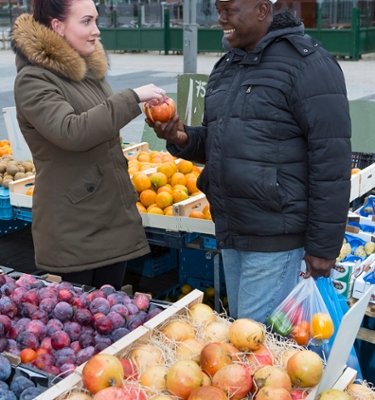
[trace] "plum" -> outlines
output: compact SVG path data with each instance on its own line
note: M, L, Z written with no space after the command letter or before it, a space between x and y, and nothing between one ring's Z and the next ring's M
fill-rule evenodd
M33 362L33 365L37 368L41 370L44 370L47 365L54 365L55 363L55 359L53 355L49 353L42 353L38 355Z
M155 316L159 314L164 310L158 307L156 307L152 309L148 312L146 320L148 321L149 320Z
M88 295L88 299L90 302L97 298L106 298L106 296L104 292L100 290L95 290L97 291L91 292Z
M11 384L10 382L10 387L11 391L15 394L17 398L19 398L22 392L26 389L31 387L35 387L35 383L31 380L22 375L18 375L13 378Z
M9 385L5 382L1 380L0 381L0 389L6 390L10 390Z
M3 338L5 335L5 329L2 323L0 321L0 338Z
M10 390L0 389L0 400L17 400L17 398L15 394L11 391Z
M106 316L100 316L94 323L94 327L98 333L105 335L109 334L112 332L113 328L113 324L111 320L111 319Z
M91 324L93 317L92 313L87 309L83 308L78 308L75 312L73 318L73 320L82 326L86 326Z
M112 331L110 337L113 343L117 341L129 333L131 332L127 329L123 327Z
M12 323L10 318L8 316L4 315L0 315L0 322L3 324L5 332L8 332L10 330L11 326Z
M60 376L64 378L68 376L73 373L76 368L76 364L67 363L67 364L62 365L60 369Z
M81 349L80 345L78 340L73 342L72 342L70 346L70 348L74 350L75 353L78 353Z
M126 322L125 318L120 314L114 311L110 311L107 316L111 321L113 325L113 329L116 329L125 326Z
M116 292L116 291L115 287L109 284L105 284L101 286L100 289L106 296L107 297L109 297L107 296Z
M120 295L122 294L117 293L113 293L107 296L107 300L108 300L111 306L111 307L117 304L125 304L125 302L123 296Z
M89 306L89 310L90 310L92 314L101 313L105 314L105 315L109 313L111 306L108 300L104 298L100 297L93 299Z
M12 370L11 364L9 360L5 357L2 355L0 355L0 380L4 381L6 380L10 377Z
M80 335L79 340L79 344L82 350L83 349L84 349L91 346L94 346L95 344L94 334L88 332L84 332Z
M60 370L57 366L53 365L45 365L45 367L43 369L45 372L56 376L60 374L61 371Z
M35 350L39 347L39 340L37 336L33 333L28 331L22 331L18 336L16 340L17 345L20 350L22 350L28 348Z
M25 302L20 305L20 315L25 318L31 318L31 316L34 312L38 311L38 306L29 302Z
M39 310L46 312L47 314L51 314L58 302L57 299L51 298L45 298L41 300L39 304Z
M39 290L39 289L43 288L47 286L47 282L46 284L43 280L39 279L37 279L32 283L31 287Z
M69 336L66 332L62 331L59 331L54 333L51 337L51 343L52 349L57 350L61 349L65 347L69 347L71 343L70 337Z
M39 299L38 290L36 289L30 289L32 290L28 290L23 296L21 301L24 303L29 303L33 304L37 306L39 303Z
M42 389L35 387L28 387L30 388L26 388L21 394L19 398L19 400L32 400L37 397L37 396L43 392Z
M56 301L57 304L58 294L58 290L55 288L51 286L47 286L47 287L40 289L39 290L39 302L43 302L41 301L46 298L50 298Z
M4 297L0 299L0 310L1 314L5 315L12 319L16 316L18 315L18 308L16 304L8 297Z
M31 320L26 326L26 331L29 332L33 333L39 340L39 341L46 337L47 333L47 328L45 324L42 321L38 320Z
M63 364L76 364L76 355L73 349L69 347L66 347L62 349L57 351L56 350L55 357L54 355L56 361L55 365L61 369L62 369Z
M83 308L81 309L85 309L87 308L89 303L87 299L87 295L85 294L83 294L77 297L73 300L72 305L78 309Z
M69 336L72 342L78 340L81 333L81 326L79 323L70 321L68 321L64 323L64 330Z
M95 354L97 354L106 349L107 348L108 348L107 344L104 342L100 342L95 345Z
M75 298L75 294L74 290L66 289L68 288L62 288L64 289L60 289L58 293L58 301L60 302L62 301L71 304Z
M6 279L4 274L0 274L0 286L4 285L6 283Z
M22 276L16 281L16 285L19 287L23 287L22 288L26 289L26 291L30 290L32 286L31 282L29 280L25 279L24 280Z
M55 332L62 331L64 326L62 322L60 320L53 318L49 320L46 326L47 328L47 334L48 336L52 336Z
M21 304L22 298L27 291L28 290L24 287L16 287L14 291L12 293L10 297L12 301L14 301L17 305Z
M49 320L49 317L47 313L46 312L39 309L40 310L38 310L31 314L31 320L37 320L43 322L44 325L48 325L47 324Z
M7 339L3 337L4 338L0 338L0 353L7 350L9 345L8 344L8 339Z
M55 318L63 322L70 320L73 315L73 310L72 306L68 303L63 301L57 303L52 313L53 318Z
M131 316L139 313L139 311L140 311L136 305L132 303L127 303L129 304L126 304L127 309L128 307L129 315Z
M124 304L115 304L111 307L110 312L115 312L119 314L123 317L125 318L129 316L129 311L126 305Z
M0 291L4 296L11 296L12 293L17 287L16 283L14 281L10 281L1 286Z
M104 343L108 348L112 343L112 342L109 336L105 335L97 334L94 336L95 344L96 345L100 343Z
M85 348L84 348L77 353L77 365L81 365L82 364L88 360L94 355L95 355L95 347L93 346L89 346Z
M51 342L51 337L48 336L44 338L41 342L40 347L45 349L49 351L53 350L52 349Z
M139 310L144 311L148 310L150 303L149 297L144 294L138 294L134 297L133 302L136 306L137 306Z
M93 327L91 326L82 326L81 329L81 333L90 333L88 334L94 335L95 333L95 331Z
M134 315L130 317L127 322L126 327L129 331L132 331L138 327L144 324L145 320L141 317L138 315Z

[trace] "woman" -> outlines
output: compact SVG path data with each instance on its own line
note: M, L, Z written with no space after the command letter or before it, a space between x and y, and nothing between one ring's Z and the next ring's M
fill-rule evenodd
M127 161L122 152L119 137L120 129L141 113L138 103L150 100L156 102L164 100L166 92L152 84L133 89L125 89L114 95L105 77L108 67L106 55L98 39L99 33L96 23L98 14L93 0L35 0L33 15L23 14L15 22L11 35L12 47L16 54L17 75L14 89L19 126L31 150L36 170L36 182L33 200L33 218L32 231L35 249L36 266L43 270L60 275L65 280L99 287L106 282L120 289L123 282L127 261L150 252L139 214L135 205L136 195L127 171Z

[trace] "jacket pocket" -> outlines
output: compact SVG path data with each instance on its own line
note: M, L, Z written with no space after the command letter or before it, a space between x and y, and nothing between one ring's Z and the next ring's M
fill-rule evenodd
M271 209L272 211L281 212L283 207L285 203L285 197L283 193L283 190L277 179L277 168L267 168L265 172L263 184L264 186L265 202L268 206L267 208Z
M67 191L66 195L74 205L89 197L95 194L99 187L103 178L103 174L100 168L97 164L93 164L89 170L72 184Z

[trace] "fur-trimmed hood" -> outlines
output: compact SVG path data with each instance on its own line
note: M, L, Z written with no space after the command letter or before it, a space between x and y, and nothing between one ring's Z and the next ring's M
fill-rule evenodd
M16 20L12 29L11 36L11 43L13 51L21 57L17 59L17 71L21 70L25 64L25 59L28 64L40 66L74 81L82 81L89 69L99 80L104 77L108 68L108 60L105 52L100 42L96 40L95 52L87 58L80 56L77 51L70 46L66 40L52 30L39 23L29 14L22 14Z

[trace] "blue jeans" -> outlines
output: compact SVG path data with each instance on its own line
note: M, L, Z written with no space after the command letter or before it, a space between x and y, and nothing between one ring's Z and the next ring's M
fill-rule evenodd
M270 314L287 296L297 284L299 280L299 272L301 268L301 262L304 255L304 248L299 248L290 251L278 252L248 252L231 249L223 249L221 253L222 255L225 279L227 292L230 316L235 319L240 318L250 318L262 323L266 323L266 319Z

